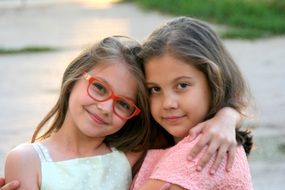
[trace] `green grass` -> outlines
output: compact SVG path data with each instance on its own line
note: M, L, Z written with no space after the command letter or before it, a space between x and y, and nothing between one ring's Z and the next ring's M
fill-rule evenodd
M190 16L202 19L213 23L225 25L230 29L221 35L228 38L247 38L251 39L255 38L272 36L277 35L285 35L285 0L201 0L130 0L124 0L128 2L134 2L140 6L149 10L157 10L163 13L179 16Z
M28 46L30 47L18 48L0 48L0 55L17 54L22 54L33 53L37 53L48 52L54 51L58 50L55 48L40 46Z
M279 144L278 148L281 153L285 154L285 143L281 144Z

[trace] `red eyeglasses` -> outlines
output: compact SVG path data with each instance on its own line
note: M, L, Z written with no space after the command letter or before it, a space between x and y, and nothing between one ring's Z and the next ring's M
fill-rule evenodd
M127 120L139 114L140 113L140 109L134 104L132 100L128 99L127 97L119 96L115 94L110 86L104 82L92 76L86 72L85 72L83 76L85 80L87 80L89 84L88 85L87 92L90 97L94 100L98 102L103 102L108 100L111 99L113 100L113 110L116 115L122 119Z

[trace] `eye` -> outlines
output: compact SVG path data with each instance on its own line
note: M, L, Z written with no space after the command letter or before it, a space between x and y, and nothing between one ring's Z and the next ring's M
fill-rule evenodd
M181 82L182 83L178 83L176 88L178 89L176 90L183 90L187 89L190 85L189 83Z
M148 90L149 94L151 95L160 93L161 89L159 87L153 86L155 87L149 87Z
M94 81L92 84L92 88L93 92L94 92L99 95L103 95L101 96L108 94L108 91L104 84L100 83L101 82Z
M128 113L129 112L131 112L133 106L126 100L124 99L119 99L116 101L116 105L117 109Z

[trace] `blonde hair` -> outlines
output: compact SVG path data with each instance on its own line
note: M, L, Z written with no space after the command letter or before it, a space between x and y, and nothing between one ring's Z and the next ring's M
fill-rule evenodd
M98 65L106 63L106 60L114 59L118 59L123 61L133 75L137 80L137 105L141 110L140 115L132 118L126 122L122 129L115 133L106 137L104 142L109 145L123 151L140 151L148 149L148 138L150 134L150 126L149 103L142 70L142 60L136 55L141 49L140 44L130 38L122 36L114 36L112 37L107 37L94 45L82 53L69 64L64 73L61 86L59 98L54 106L38 125L32 137L32 142L38 140L47 138L60 129L65 119L68 108L68 103L70 95L76 81L80 79L83 73L92 69ZM50 126L42 135L38 135L43 128L50 121Z

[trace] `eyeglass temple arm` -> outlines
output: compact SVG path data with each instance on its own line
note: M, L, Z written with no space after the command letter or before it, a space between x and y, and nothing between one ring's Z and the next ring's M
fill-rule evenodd
M85 72L84 71L83 76L84 78L89 81L90 78L92 77L89 73Z

